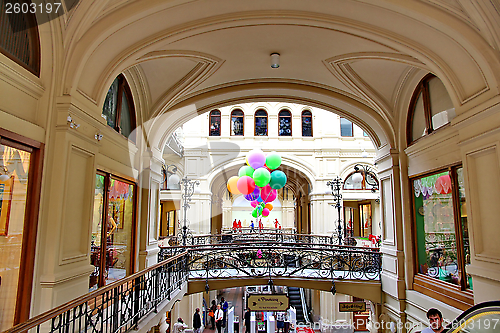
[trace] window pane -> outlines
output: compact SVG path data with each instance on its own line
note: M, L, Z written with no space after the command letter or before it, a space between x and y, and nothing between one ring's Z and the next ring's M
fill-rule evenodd
M220 130L221 119L221 115L219 111L212 111L210 114L210 130L209 135L212 136L219 136L221 135Z
M352 122L344 118L340 118L341 134L341 136L346 137L352 137L353 135L353 126Z
M419 273L424 274L430 277L455 284L459 284L459 275L457 263L457 254L455 234L454 213L453 208L451 179L448 172L444 172L419 179L413 181L414 201L418 258L418 269Z
M455 116L455 109L443 83L437 78L434 78L429 81L429 93L431 109L431 113L432 127L434 130L450 122Z
M108 222L106 234L106 262L104 276L107 285L130 274L132 241L133 212L134 204L134 189L133 185L117 180L111 179L109 195L108 216Z
M291 113L288 111L281 111L279 114L279 136L290 136L292 135L291 128L291 122L292 118L291 117Z
M231 135L244 135L243 116L243 112L239 110L232 112L231 121Z
M412 123L412 139L413 141L425 135L426 133L426 125L424 111L423 101L423 97L422 93L420 93L415 106Z
M311 137L312 135L312 115L310 111L304 111L302 114L302 136L306 136Z
M467 273L467 269L470 264L470 256L469 237L467 219L467 211L463 172L463 168L461 167L457 169L457 181L459 188L460 215L460 219L462 227L462 232L464 252L465 269L467 278L465 282L466 288L473 289L472 283L472 279L471 275Z
M267 113L263 110L258 110L255 114L255 135L258 136L266 136L267 134Z
M367 133L363 131L363 137L368 137L368 134Z
M101 259L101 222L103 218L104 190L104 182L105 176L97 174L96 177L96 182L94 194L94 204L92 229L91 242L91 263L94 267L94 270L91 274L89 278L89 291L93 291L99 287L99 271Z
M343 188L346 190L351 190L353 189L358 190L362 189L362 182L354 182L352 178L355 173L354 173L350 175L344 182Z
M17 295L22 252L26 202L28 187L28 178L31 154L28 152L0 144L0 168L7 167L7 179L0 179L0 267L1 277L0 300L0 312L1 316L0 325L0 331L7 330L13 326L16 307L16 299ZM2 171L1 175L5 175Z
M133 129L132 126L133 126L129 104L125 92L123 92L122 95L121 115L120 120L120 124L121 134L127 137L129 137Z
M116 122L117 97L118 91L118 78L116 78L110 87L106 96L105 102L104 102L102 114L106 117L107 124L111 127L115 128Z

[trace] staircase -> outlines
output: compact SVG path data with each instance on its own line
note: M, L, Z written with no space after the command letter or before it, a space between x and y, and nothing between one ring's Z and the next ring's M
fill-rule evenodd
M294 287L288 287L288 293L290 304L290 306L293 306L296 310L296 317L297 323L305 323L304 310L302 305L302 301L301 297L300 288Z

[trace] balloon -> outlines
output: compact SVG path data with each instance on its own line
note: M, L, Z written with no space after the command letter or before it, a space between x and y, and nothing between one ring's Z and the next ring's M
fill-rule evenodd
M281 165L282 161L281 157L278 153L274 152L271 152L266 158L266 164L269 169L273 170L277 168Z
M265 201L259 196L257 199L258 202L261 203Z
M270 193L269 196L265 200L266 204L267 202L271 202L275 200L277 196L277 190L273 189Z
M238 174L239 177L245 176L249 176L249 177L253 178L254 170L254 169L249 166L245 165L246 166L243 166L239 169Z
M279 170L276 170L271 173L271 179L269 183L270 187L274 189L281 189L285 184L287 180L285 173Z
M269 196L272 190L272 188L268 185L264 187L262 187L261 192L261 198L265 201Z
M266 160L265 154L260 150L253 150L248 153L247 157L248 163L252 168L256 169L261 167L265 164Z
M254 208L258 205L258 201L255 200L251 202L251 206Z
M255 183L253 179L247 176L243 176L242 178L241 176L237 182L237 189L243 194L248 194L253 192L255 188Z
M260 188L256 186L254 190L250 193L244 196L246 200L251 201L256 201L260 194Z
M264 208L262 212L262 214L265 218L266 217L268 216L270 212L269 209L265 208Z
M252 216L255 218L257 218L258 214L259 215L257 210L255 208L252 212Z
M273 207L274 206L270 203L266 203L265 205L265 209L266 208L270 211L272 211Z
M261 167L261 168L256 169L253 174L253 178L257 186L263 187L269 184L270 178L271 180L271 175L268 170L265 170L267 169Z
M237 176L233 176L228 180L227 185L228 191L232 193L233 194L239 194L242 193L238 190L237 183L239 179L239 177Z

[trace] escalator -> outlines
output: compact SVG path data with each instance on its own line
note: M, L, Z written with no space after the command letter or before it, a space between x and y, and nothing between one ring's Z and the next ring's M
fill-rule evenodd
M292 287L288 287L288 294L290 305L296 309L296 317L297 323L304 323L304 324L309 322L307 308L304 297L302 288Z

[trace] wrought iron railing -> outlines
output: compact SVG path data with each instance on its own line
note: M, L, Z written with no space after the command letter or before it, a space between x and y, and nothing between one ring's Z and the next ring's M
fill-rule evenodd
M159 255L160 259L174 255L180 251L188 250L190 278L200 278L211 279L229 277L269 277L270 281L274 277L301 278L313 278L339 280L343 279L366 280L379 280L381 269L381 254L377 248L361 248L323 244L307 243L282 243L278 245L274 242L262 242L258 244L247 243L243 244L233 243L190 246L183 247L179 246L161 248Z
M333 235L323 235L301 234L297 234L290 231L285 231L273 229L267 229L262 231L249 229L247 228L240 231L231 232L220 234L189 235L186 240L186 246L194 246L214 244L240 243L273 242L283 244L293 244L298 243L317 244L334 245L338 243L337 237ZM177 235L164 238L162 241L163 247L172 246L177 246L183 244L183 240L182 235Z
M38 332L106 332L110 333L119 332L124 332L137 327L141 319L158 310L160 303L176 295L176 291L181 289L184 284L188 279L188 252L183 252L145 269L137 273L122 279L35 317L8 330L3 333Z

